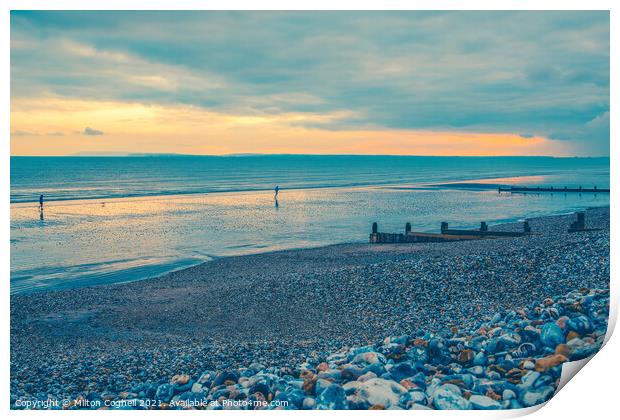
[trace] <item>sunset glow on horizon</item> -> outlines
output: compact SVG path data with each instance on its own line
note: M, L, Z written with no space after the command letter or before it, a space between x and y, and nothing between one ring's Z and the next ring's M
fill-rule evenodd
M259 116L225 115L191 107L146 106L136 103L93 102L58 100L28 102L14 101L11 118L13 127L23 127L23 131L14 132L11 144L13 156L96 154L127 154L137 152L218 155L248 153L283 154L352 154L489 156L496 155L571 155L561 143L543 138L501 133L442 132L414 130L390 130L382 128L369 128L361 130L333 130L305 127L300 123L336 120L339 115L285 114ZM101 134L87 133L83 127L105 127Z

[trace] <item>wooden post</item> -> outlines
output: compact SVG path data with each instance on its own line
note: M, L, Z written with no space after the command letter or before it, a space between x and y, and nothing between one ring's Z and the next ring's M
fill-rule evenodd
M444 232L448 230L448 223L446 222L441 222L441 231L442 235L444 233L446 233Z
M583 212L578 212L577 215L577 228L580 229L585 229L585 213Z
M569 228L569 232L572 232L581 231L585 229L585 213L581 212L577 212L577 220L570 225Z
M411 232L411 224L408 222L407 221L405 228L405 235L406 235Z

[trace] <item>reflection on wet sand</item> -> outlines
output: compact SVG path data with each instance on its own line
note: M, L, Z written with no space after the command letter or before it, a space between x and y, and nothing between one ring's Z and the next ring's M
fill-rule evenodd
M609 196L520 195L500 194L490 190L464 191L453 189L407 190L373 187L288 190L276 198L271 191L106 199L45 202L45 223L41 223L43 212L33 219L36 203L11 204L11 292L76 285L129 281L158 275L170 270L195 264L216 257L348 242L365 242L370 224L379 218L387 231L398 231L408 221L416 231L436 231L439 221L449 221L460 228L476 227L480 220L503 221L530 216L567 212L589 206L605 206L609 204Z

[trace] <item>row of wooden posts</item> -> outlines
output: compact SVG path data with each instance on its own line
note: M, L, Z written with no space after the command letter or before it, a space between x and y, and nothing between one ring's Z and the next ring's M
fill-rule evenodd
M609 193L611 189L607 188L600 189L595 185L594 188L583 188L580 186L577 188L567 188L566 186L562 188L546 187L517 187L513 186L508 188L499 186L498 188L498 192L548 192L581 193Z
M482 221L478 230L454 229L450 229L448 222L441 222L440 229L440 233L411 232L411 223L406 223L404 233L387 233L379 232L377 222L373 222L370 237L370 243L412 243L419 242L443 242L467 240L486 238L513 237L518 237L533 234L528 220L523 222L523 227L522 231L490 231L486 222ZM568 232L575 232L593 230L597 229L586 229L585 224L585 212L576 212L577 220L569 225Z

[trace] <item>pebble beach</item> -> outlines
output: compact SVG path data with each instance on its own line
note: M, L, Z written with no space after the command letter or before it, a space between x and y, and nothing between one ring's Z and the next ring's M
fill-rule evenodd
M533 236L452 243L404 244L350 244L222 258L156 278L137 282L11 296L11 408L98 408L389 409L508 409L532 406L548 400L555 391L563 362L589 357L599 349L606 332L609 302L609 207L586 210L586 226L600 230L571 233L566 232L575 215L552 216L530 219ZM490 226L490 230L521 230L521 223Z

